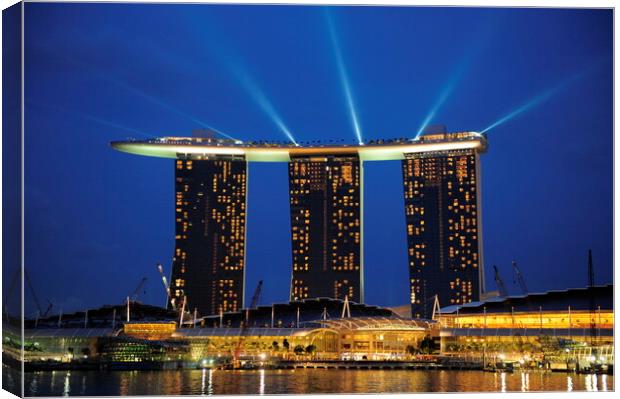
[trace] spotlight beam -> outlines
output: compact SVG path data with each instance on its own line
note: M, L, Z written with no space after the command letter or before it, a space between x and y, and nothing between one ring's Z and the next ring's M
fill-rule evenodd
M556 86L548 89L530 99L512 111L497 120L479 133L484 133L498 126L503 124L525 112L541 104L557 94L578 79L584 75L587 71L586 71L575 74Z
M68 114L74 115L86 120L92 121L97 123L117 129L125 130L148 138L157 138L157 136L151 135L143 132L139 130L110 121L100 118L96 116L85 113L78 111L69 109L62 107L39 103L37 102L27 101L27 105L33 106L37 106L43 108Z
M464 75L470 70L472 66L481 56L480 55L490 42L493 35L500 23L500 19L494 19L492 23L478 28L481 28L464 50L462 58L460 62L444 86L436 102L425 117L422 123L416 133L415 139L419 138L425 129L433 120L441 108L462 80Z
M520 114L525 112L530 109L540 104L551 97L558 90L550 89L534 97L514 110L505 115L496 121L480 132L481 133L485 133L490 130L514 118Z
M205 128L213 131L227 138L234 140L238 140L191 115L188 114L166 103L153 97L138 89L118 79L102 73L93 67L84 62L78 60L58 53L44 46L37 45L37 50L44 51L57 57L70 64L86 69L98 78L120 87L133 94L149 101L167 110L185 118Z
M151 96L140 90L121 81L111 77L101 75L102 78L111 82L138 96L162 107L199 125L205 128L213 131L223 136L232 140L237 140L237 139L225 133L202 121L197 118L182 111L152 96Z
M441 107L445 102L453 90L454 86L455 85L451 84L443 90L440 96L435 104L426 116L419 128L416 134L415 139L417 139L421 135L424 130L434 118L436 114Z
M231 65L232 69L244 88L251 96L256 103L262 110L286 136L291 141L297 146L299 146L293 135L284 122L280 115L276 110L272 103L260 88L254 79L244 70L239 67L239 65Z
M353 98L347 72L342 55L334 25L331 15L328 9L325 9L325 13L329 32L332 46L334 51L337 66L343 90L349 111L350 116L357 139L361 146L363 143L362 135L356 108Z

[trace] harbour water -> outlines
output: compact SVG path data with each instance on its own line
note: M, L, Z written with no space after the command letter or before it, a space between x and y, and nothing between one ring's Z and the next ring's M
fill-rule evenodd
M52 371L25 373L25 396L171 395L284 394L333 393L367 393L452 392L575 391L613 391L613 376L542 372L532 372L496 373L476 371L434 370L347 370L305 369L283 370L208 370L153 371ZM4 384L18 384L18 374L3 366Z

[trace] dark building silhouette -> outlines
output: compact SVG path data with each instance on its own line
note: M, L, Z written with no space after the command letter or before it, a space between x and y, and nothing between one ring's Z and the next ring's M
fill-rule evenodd
M322 297L342 299L346 296L351 300L359 303L363 302L362 231L362 215L361 211L362 191L362 174L361 163L357 155L322 155L314 157L302 157L292 158L289 164L289 178L293 269L291 287L291 300Z
M183 306L184 297L187 297L185 309L191 312L196 308L201 315L209 315L242 309L244 301L244 280L245 258L247 165L243 157L221 156L216 158L204 159L197 157L180 158L176 160L175 198L176 237L171 282L170 301L179 308Z
M410 299L413 317L431 318L436 295L441 307L478 301L484 286L484 278L482 256L480 194L480 167L478 150L453 148L441 150L406 154L402 163L410 277ZM445 141L456 142L471 137L471 133L461 133L445 134L441 133L422 136L419 141L428 143Z

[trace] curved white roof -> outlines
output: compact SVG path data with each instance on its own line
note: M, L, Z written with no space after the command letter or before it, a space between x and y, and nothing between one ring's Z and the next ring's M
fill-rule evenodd
M349 155L357 155L363 161L386 160L397 160L404 159L404 154L426 152L467 149L474 149L480 152L485 152L487 144L486 137L476 132L460 132L425 136L415 139L378 140L364 145L329 144L319 144L304 146L299 145L262 142L258 143L246 143L238 141L209 138L175 137L167 137L149 140L137 140L117 141L110 143L115 150L139 155L166 158L176 158L182 155L189 155L197 158L221 155L244 157L247 162L288 162L295 157L322 157L332 155L344 156Z

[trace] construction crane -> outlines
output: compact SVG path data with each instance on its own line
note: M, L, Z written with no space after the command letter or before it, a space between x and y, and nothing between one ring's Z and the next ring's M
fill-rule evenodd
M590 287L594 286L594 272L592 258L592 251L590 248L588 251L588 286Z
M51 311L51 310L53 307L53 303L51 301L47 300L48 304L48 306L45 311L41 316L42 317L47 317Z
M135 302L140 294L143 288L146 283L147 279L147 277L143 277L139 283L138 285L130 296L130 300Z
M162 281L165 288L166 296L166 303L165 307L167 308L168 306L168 302L171 296L171 294L169 284L164 273L164 271L163 267L160 262L156 265L161 276ZM175 309L175 305L174 301L170 301L173 310Z
M260 280L255 290L254 294L252 298L250 308L252 309L257 307L259 300L262 290L263 281L261 280Z
M499 295L501 297L507 297L507 291L504 283L500 276L499 271L496 265L493 265L495 282L498 289Z
M597 333L595 321L595 300L592 288L594 285L594 273L592 257L592 251L590 248L588 251L588 286L590 294L589 293L590 331L590 336L591 344L593 344L596 340Z
M239 335L239 339L235 348L233 355L233 367L238 369L239 365L239 357L242 344L245 340L245 336L249 323L249 310L255 308L258 304L260 296L262 289L263 282L264 281L260 280L254 292L251 302L250 306L246 310L246 318L245 322L242 321Z
M53 304L47 299L48 305L45 311L42 308L33 286L30 279L30 276L26 269L24 269L24 279L26 283L37 308L39 318L40 317L46 317L50 312L53 306ZM20 270L22 269L17 269L12 279L8 289L5 294L3 305L4 303L5 305L12 294L17 282L18 282L20 275ZM6 313L6 307L5 310Z
M32 285L29 274L25 269L24 272L24 276L29 289L31 293L33 299L38 310L41 315L43 314L43 311L37 296Z
M513 274L513 284L518 282L519 285L523 294L528 294L528 289L524 279L523 275L520 270L515 261L512 262Z

